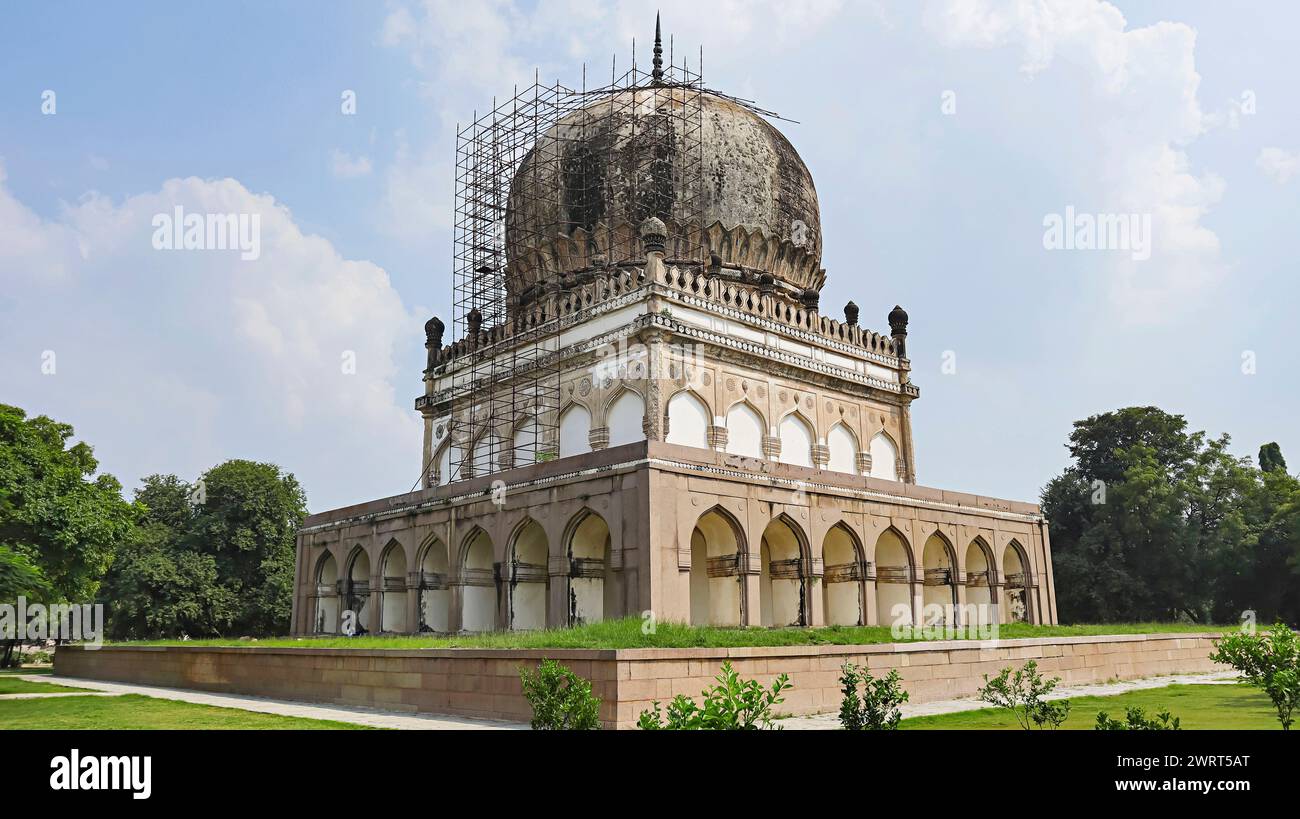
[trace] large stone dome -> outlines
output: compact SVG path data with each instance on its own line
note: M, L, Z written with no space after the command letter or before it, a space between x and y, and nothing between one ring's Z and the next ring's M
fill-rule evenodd
M509 264L506 287L514 299L526 302L546 288L576 272L643 258L637 230L643 221L655 216L667 225L666 258L706 260L713 254L732 269L769 274L787 290L819 290L825 278L820 266L822 242L818 201L811 174L787 139L762 116L726 98L682 87L646 86L601 97L570 113L544 134L522 162L511 183L506 223Z

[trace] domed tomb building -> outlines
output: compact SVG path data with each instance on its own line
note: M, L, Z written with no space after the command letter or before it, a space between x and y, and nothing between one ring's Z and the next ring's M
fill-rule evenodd
M822 310L821 215L811 173L785 136L751 105L707 90L683 69L662 69L657 38L654 70L599 93L570 93L552 111L459 154L455 337L437 317L426 325L427 366L416 408L424 418L420 489L408 493L310 516L299 533L293 633L449 633L553 627L631 616L701 624L771 626L975 624L976 620L1057 622L1047 527L1037 506L919 485L909 406L919 395L907 357L908 315L900 306L875 305L882 330L865 328L852 301L835 317Z

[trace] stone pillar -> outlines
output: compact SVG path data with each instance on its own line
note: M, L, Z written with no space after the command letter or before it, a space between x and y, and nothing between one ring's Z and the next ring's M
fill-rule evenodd
M665 414L666 409L662 404L662 381L667 378L664 362L664 343L666 336L661 330L651 330L643 333L642 337L647 349L648 365L645 402L646 408L643 424L643 431L648 441L663 441L668 433L668 422Z
M551 628L562 628L570 625L569 598L569 579L570 569L568 557L552 555L548 557L547 626Z
M807 625L811 627L820 627L826 625L824 599L824 579L819 559L814 561L814 569L815 573L805 579L805 597L807 621Z
M967 604L967 590L964 571L959 573L954 568L954 578L958 611L955 616L955 621L957 625L974 627L978 627L978 620L976 615L976 622L968 623L965 608Z
M867 625L881 625L878 621L877 588L874 580L868 579L863 581L864 621Z
M872 455L868 452L859 452L856 457L856 465L858 472L862 475L866 476L870 475L872 467Z
M812 446L811 453L811 459L814 467L821 469L825 469L829 461L830 454L829 447L825 444L820 442Z
M449 592L447 596L449 609L447 623L448 631L454 635L463 629L462 620L463 602L464 598L463 591L464 587L459 579L457 571L456 579L449 580Z
M608 447L610 435L608 427L592 427L589 432L589 445L593 451L597 451L602 450Z
M379 634L382 625L383 592L382 559L371 559L371 574L369 578L369 594L366 621L363 625L369 634Z
M771 460L779 460L781 449L781 439L776 435L767 435L763 437L761 445L764 458Z
M421 616L419 583L420 579L420 570L408 572L407 581L406 629L408 633L416 634L420 633L420 620Z
M710 448L719 451L725 451L728 441L728 429L724 426L715 424L707 427L706 434L707 442Z

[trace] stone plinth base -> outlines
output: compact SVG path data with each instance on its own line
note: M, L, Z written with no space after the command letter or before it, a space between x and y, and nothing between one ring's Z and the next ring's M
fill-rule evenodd
M1034 658L1043 674L1073 684L1225 669L1209 660L1215 634L1156 634L1003 640L995 642L957 641L851 646L593 650L427 649L410 650L177 646L107 646L95 651L68 645L55 651L56 675L405 711L525 721L532 715L522 694L517 670L549 656L593 682L605 727L632 728L642 710L681 693L694 696L711 683L724 660L730 660L741 675L768 684L778 673L788 673L794 685L780 710L784 714L801 715L834 711L840 706L839 667L847 660L866 666L876 675L897 668L914 703L974 695L987 675Z

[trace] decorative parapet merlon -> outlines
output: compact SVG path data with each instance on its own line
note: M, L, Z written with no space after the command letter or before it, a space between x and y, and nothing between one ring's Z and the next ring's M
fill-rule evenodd
M567 276L564 283L554 283L546 293L515 311L506 323L483 328L476 334L429 352L430 369L474 353L487 353L490 348L523 341L554 329L553 325L577 319L582 312L651 285L705 304L712 304L761 321L769 321L899 366L901 362L894 338L821 315L818 309L782 290L762 286L759 274L746 270L711 269L703 265L655 265L653 278L647 277L646 268L626 265L583 270Z

